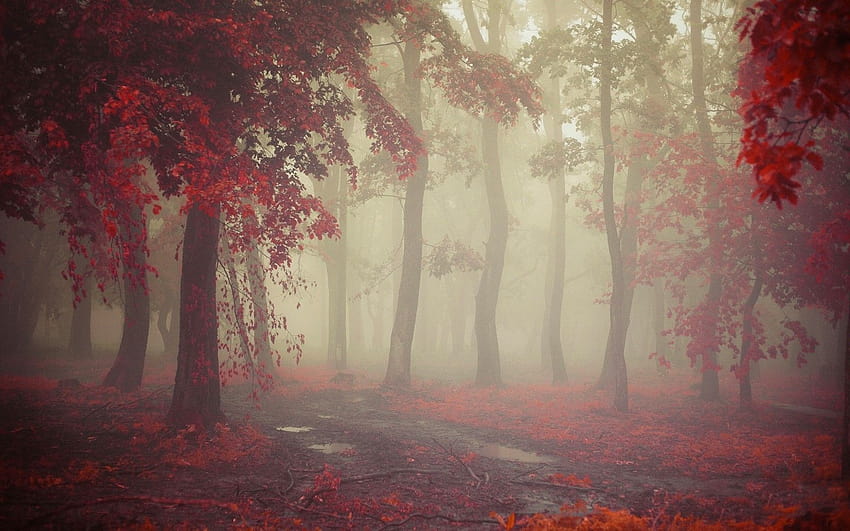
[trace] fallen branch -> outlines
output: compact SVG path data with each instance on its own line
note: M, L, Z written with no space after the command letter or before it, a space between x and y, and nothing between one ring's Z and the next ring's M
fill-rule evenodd
M486 471L483 478L479 477L472 469L469 465L460 458L450 449L448 449L441 444L436 439L432 439L437 446L458 463L461 464L476 483L475 488L480 488L480 486L489 484L489 475Z
M340 483L356 483L392 476L398 474L436 474L442 472L438 470L433 470L413 468L399 468L384 471L345 478L340 479Z

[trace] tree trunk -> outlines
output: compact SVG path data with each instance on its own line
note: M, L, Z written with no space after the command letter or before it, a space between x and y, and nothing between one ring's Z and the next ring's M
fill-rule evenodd
M274 380L277 380L276 361L273 357L271 346L271 338L269 330L269 323L270 313L267 290L265 282L266 278L257 242L247 251L248 281L251 295L254 321L253 335L254 347L260 372L269 376Z
M712 131L708 116L705 94L704 60L702 26L702 0L690 0L690 43L692 59L692 90L701 150L706 163L713 168L717 165ZM705 300L710 310L701 332L716 338L718 331L716 309L721 295L722 281L713 251L720 242L720 236L716 220L709 219L709 247L711 251L709 286ZM709 346L702 354L702 380L700 397L706 400L718 400L720 395L716 346ZM716 172L712 172L707 192L708 200L706 215L710 218L716 216L718 208L718 189L719 180ZM709 345L716 345L718 341L711 341Z
M229 289L232 306L232 310L235 321L236 331L239 341L239 348L241 352L241 356L245 361L244 368L250 377L253 386L256 381L255 379L259 376L255 362L254 351L249 339L248 328L245 318L245 305L240 294L239 277L236 267L236 260L234 255L226 241L221 247L226 256L223 258L226 265L226 274L225 281Z
M347 232L346 226L347 210L345 199L347 184L340 167L332 167L325 181L318 181L315 186L320 192L323 201L336 218L340 229L340 237L336 240L323 240L322 245L324 252L328 291L327 306L328 324L327 363L329 367L339 370L345 369L347 364L347 284L346 280L347 270L347 252L346 248Z
M419 303L422 267L422 217L429 162L427 155L421 155L417 161L417 169L407 182L403 211L403 248L402 265L394 321L391 334L387 370L384 380L384 385L409 385L411 378L411 352ZM406 90L406 102L409 107L405 110L405 116L418 136L423 133L422 112L421 81L417 75L421 53L418 42L406 42L403 51L404 75Z
M760 296L763 282L760 270L756 269L754 283L750 293L743 306L742 311L742 331L739 372L739 403L741 408L749 410L752 406L752 391L750 373L750 357L749 352L752 345L753 335L753 328L754 308Z
M176 354L179 342L179 333L178 328L179 313L177 306L173 297L169 295L163 295L157 317L157 327L163 341L163 351L167 354Z
M87 266L83 283L84 292L80 301L75 305L72 315L71 326L68 350L71 358L76 359L86 359L91 358L93 354L91 336L92 294L92 273Z
M476 306L474 327L478 354L478 359L475 383L480 386L490 386L501 385L500 355L496 323L496 315L508 237L508 210L502 182L498 135L498 123L486 116L481 122L482 142L482 153L484 165L484 181L489 211L489 233L485 251L485 261L476 298ZM476 49L482 53L499 54L501 50L501 37L499 32L502 4L501 0L487 0L488 40L484 41L470 0L464 0L462 4L467 24Z
M8 234L2 234L2 240L8 244L7 252L13 251L14 255L4 257L2 264L5 277L0 285L0 356L22 355L30 349L43 301L47 284L44 280L48 274L50 253L54 250L51 246L53 238L47 233L48 228L39 228L32 224L17 220L3 219L3 228Z
M655 343L655 351L658 359L670 360L670 351L669 344L663 333L665 329L665 319L666 315L665 306L665 296L662 278L656 278L652 287L653 291L653 323Z
M613 0L603 0L602 39L602 58L600 66L600 118L603 147L603 212L612 271L612 292L610 306L610 326L611 362L614 374L614 407L620 411L628 411L628 389L627 371L624 354L627 328L627 317L624 313L625 290L623 261L614 209L613 187L615 168L614 149L611 125L611 97Z
M543 334L543 354L549 357L547 365L551 367L553 384L563 384L567 382L567 376L561 339L561 324L563 303L566 250L566 198L565 168L561 168L548 183L551 202L549 259L547 263L545 303ZM559 142L563 141L559 78L553 77L545 94L549 107L549 119L545 123L549 142ZM546 29L551 30L557 26L557 2L553 0L546 0Z
M123 265L124 273L123 289L124 301L124 313L122 337L117 355L112 367L104 379L103 385L116 388L126 393L138 389L141 385L150 327L150 302L146 276L146 231L142 209L137 205L130 203L127 207L130 217L121 227L121 236L125 243L131 242L135 249L133 253L125 256Z
M221 409L217 335L216 280L217 250L220 226L218 218L219 210L217 205L210 211L193 204L188 213L184 237L180 292L180 333L177 366L174 391L168 417L170 423L177 426L196 424L211 426L224 419Z

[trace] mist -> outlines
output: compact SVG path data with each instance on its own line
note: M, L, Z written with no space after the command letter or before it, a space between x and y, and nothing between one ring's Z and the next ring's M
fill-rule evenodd
M0 396L6 507L0 516L11 527L229 527L578 528L583 522L613 529L816 523L837 529L848 523L848 276L847 56L832 49L831 34L846 37L846 7L771 15L773 27L806 28L824 18L804 39L769 40L760 25L775 3L700 2L586 3L551 0L407 1L329 6L305 2L169 10L141 1L142 12L117 8L113 19L86 3L59 2L44 14L20 1L0 18L8 111L0 132L8 148L0 163ZM108 47L93 25L96 17L109 31ZM54 53L40 31L66 44ZM134 37L115 29L124 18Z

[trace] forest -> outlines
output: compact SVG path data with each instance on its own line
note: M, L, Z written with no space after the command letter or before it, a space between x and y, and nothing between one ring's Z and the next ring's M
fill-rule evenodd
M0 414L0 525L5 529L836 529L850 529L850 4L843 0L250 0L5 0L0 7Z

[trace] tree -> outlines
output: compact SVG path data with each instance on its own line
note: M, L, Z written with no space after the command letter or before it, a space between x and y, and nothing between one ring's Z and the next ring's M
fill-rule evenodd
M850 117L850 74L847 69L850 58L850 26L850 5L840 0L792 0L786 1L762 0L749 9L739 24L742 39L746 39L750 47L739 71L739 94L742 99L740 110L745 122L739 161L751 165L756 182L755 196L761 201L771 200L781 207L783 201L797 204L800 183L797 179L805 162L818 171L824 167L824 153L841 153L834 148L846 150L850 145L845 131ZM850 213L845 204L813 234L814 251L809 260L810 269L822 279L829 271L834 274L834 287L840 291L844 312L850 313L850 279L847 256L850 239ZM841 446L842 478L850 478L850 345L844 351L844 408ZM825 121L835 125L821 140L817 136L817 128ZM815 188L833 172L824 172L809 188ZM839 175L846 171L846 164L837 168ZM818 143L828 144L818 151ZM850 337L850 327L845 333Z
M476 52L463 45L445 17L436 10L424 8L408 17L407 25L396 24L404 45L399 47L404 73L404 100L402 107L408 120L419 135L428 136L423 119L422 74L427 75L434 84L442 89L449 103L477 115L484 114L483 120L493 126L493 135L499 123L512 123L522 107L535 117L541 112L536 89L532 82L503 58L496 56L478 46ZM403 208L403 256L385 383L393 385L408 385L410 380L411 350L418 311L423 257L422 221L425 191L429 175L429 157L423 153L417 161L417 170L406 183ZM495 383L488 378L480 379L482 371L490 373L493 357L487 357L489 362L479 360L478 383ZM496 370L498 374L498 350L487 349L490 356L495 352ZM493 302L493 335L495 339L495 298ZM423 50L430 53L423 61ZM429 148L437 148L435 141ZM422 39L429 34L433 39ZM498 283L494 289L497 297Z
M115 387L122 391L129 392L141 386L150 325L150 300L146 275L148 269L146 251L147 228L143 225L141 209L138 205L130 204L124 210L128 214L121 224L119 242L127 250L122 253L123 271L123 318L122 337L114 363L104 380L105 386Z
M691 76L693 99L699 140L706 168L716 175L717 158L715 152L713 135L706 106L703 41L702 32L702 0L690 0L690 39L692 63ZM701 353L702 363L701 371L702 377L700 396L706 400L719 400L719 379L718 372L720 368L717 362L718 341L711 337L718 333L716 306L721 296L722 279L715 259L709 265L711 269L709 284L706 296L706 304L709 308L705 315L707 321L703 330L704 340ZM711 218L709 234L709 247L716 247L721 236L719 215L723 215L718 207L718 182L719 178L716 176L707 183L708 209L706 216Z
M382 96L364 59L371 43L364 26L408 10L410 2L334 2L333 6L303 2L249 3L211 2L201 6L185 6L143 1L115 6L98 2L80 3L69 0L45 5L11 1L2 11L4 80L0 89L6 105L0 119L0 142L3 146L2 208L8 215L35 220L40 200L61 213L72 249L84 248L83 234L102 231L110 243L118 237L120 210L130 203L158 214L157 195L185 197L187 215L181 276L180 337L177 378L169 419L176 424L191 422L213 423L221 419L216 331L214 267L220 219L236 226L255 215L254 203L266 210L257 232L239 240L245 245L254 240L268 246L270 267L286 267L302 238L334 235L337 226L316 198L306 195L298 174L326 176L328 164L342 164L353 178L356 174L340 124L354 112L352 104L330 77L339 76L357 92L365 110L367 134L373 139L372 149L392 152L400 175L411 174L420 145L407 122ZM148 190L140 180L148 164L154 169L158 190ZM121 251L132 256L136 249L124 246Z
M604 220L612 271L612 290L610 303L611 357L614 368L614 407L620 411L628 411L628 390L627 369L624 355L628 316L624 314L625 309L624 300L626 290L622 254L614 209L614 198L613 191L615 164L614 142L611 127L611 99L613 8L613 0L603 0L601 54L599 69L600 119L603 157L602 194Z
M384 380L385 385L409 385L410 381L411 352L419 303L419 297L422 269L422 218L425 192L429 167L429 159L427 154L421 154L417 162L417 168L406 184L403 207L403 249L401 273L394 319L390 339L387 369ZM416 133L421 136L424 131L423 120L422 81L418 75L421 59L421 44L414 40L407 40L401 50L404 76L405 98L404 113Z

